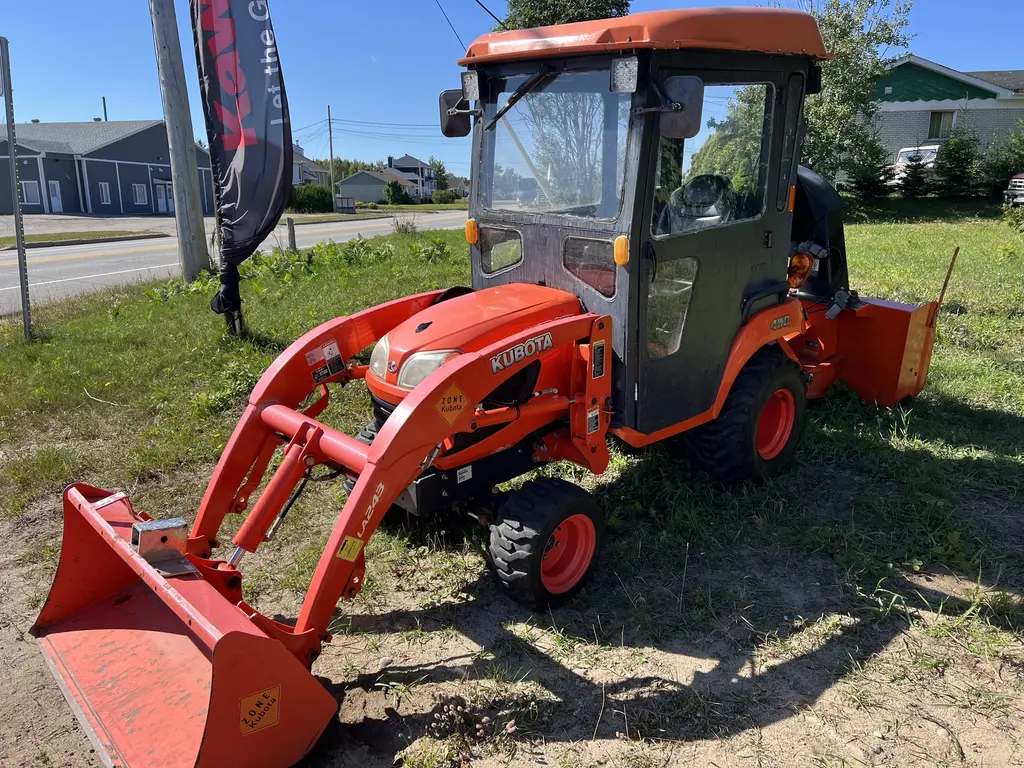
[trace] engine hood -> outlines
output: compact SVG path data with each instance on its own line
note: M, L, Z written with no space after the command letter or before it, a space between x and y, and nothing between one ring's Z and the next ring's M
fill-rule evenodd
M582 309L578 298L572 294L548 287L528 284L508 284L468 293L428 307L396 327L388 333L389 349L387 371L383 380L372 374L367 374L366 383L372 393L385 400L395 402L408 392L397 387L402 367L408 358L417 352L441 350L476 351L492 344L511 334L550 320L580 314Z

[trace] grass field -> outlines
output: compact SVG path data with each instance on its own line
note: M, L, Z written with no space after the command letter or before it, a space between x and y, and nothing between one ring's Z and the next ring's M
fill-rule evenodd
M58 242L70 240L79 240L98 241L145 235L150 235L156 233L146 232L113 230L109 231L99 230L100 231L64 232L37 234L29 234L25 236L25 243ZM16 246L16 236L5 236L0 238L0 249Z
M576 481L595 492L611 520L606 548L592 583L570 606L541 616L508 603L484 572L482 528L391 522L369 544L367 581L358 598L341 606L334 641L314 667L343 699L338 719L308 763L390 766L399 753L410 768L465 765L591 765L1007 766L1024 762L1024 637L1021 632L1024 520L1024 240L981 207L963 211L926 205L853 212L847 236L852 284L863 294L914 303L936 297L954 246L963 248L942 312L928 387L913 403L890 411L865 404L841 390L813 406L794 469L768 485L721 489L690 468L678 444L637 452L615 444L611 468L599 479L560 465L540 470ZM13 675L13 692L0 703L0 739L13 765L96 764L25 632L43 599L60 550L59 491L73 479L129 491L139 507L160 516L191 516L250 388L289 341L324 320L401 295L468 281L462 233L439 232L374 239L246 265L243 289L252 339L227 339L207 308L212 283L124 288L38 309L36 344L23 343L14 322L0 330L0 656ZM264 613L294 616L344 494L339 485L308 491L272 543L245 562L247 598ZM352 433L369 415L366 395L354 387L337 395L325 418Z

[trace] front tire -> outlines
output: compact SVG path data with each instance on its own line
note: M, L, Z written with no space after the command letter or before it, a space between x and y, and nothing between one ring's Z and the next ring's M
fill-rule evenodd
M774 347L760 349L746 364L734 382L722 410L717 418L693 430L689 435L689 444L695 461L700 468L714 479L729 482L755 481L776 476L788 466L796 450L803 430L806 406L806 382L799 366Z
M487 553L488 563L501 585L518 602L535 609L554 607L572 598L584 585L601 547L605 525L604 513L591 495L574 484L556 478L539 478L527 482L517 491L511 492L498 509L494 523L490 527L490 541Z

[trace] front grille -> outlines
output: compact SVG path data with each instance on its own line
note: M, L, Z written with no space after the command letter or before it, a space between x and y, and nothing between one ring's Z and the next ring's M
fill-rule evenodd
M1019 190L1024 191L1024 179L1014 179L1010 181L1008 189L1011 190L1017 191Z

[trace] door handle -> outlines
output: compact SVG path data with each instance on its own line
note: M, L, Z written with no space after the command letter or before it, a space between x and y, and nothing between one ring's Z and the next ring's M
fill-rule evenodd
M645 242L643 250L643 257L651 261L651 273L650 282L652 283L656 280L657 266L657 258L653 244L650 240Z

